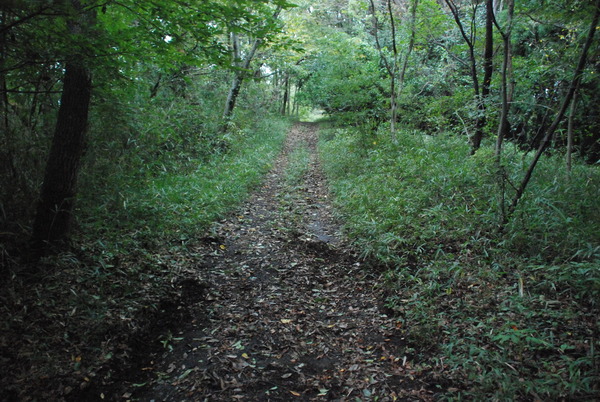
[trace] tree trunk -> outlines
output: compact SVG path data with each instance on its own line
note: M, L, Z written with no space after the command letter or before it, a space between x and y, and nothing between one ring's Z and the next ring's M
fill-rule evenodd
M406 53L404 56L398 79L397 89L394 98L394 105L393 116L394 122L397 118L397 102L401 95L404 87L405 78L409 60L411 55L414 48L415 39L416 35L416 14L419 0L412 0L411 4L410 19L410 37L409 42L407 45ZM396 136L394 130L394 141L396 141Z
M512 98L512 90L509 92L509 75L511 71L512 59L511 32L512 34L512 19L514 11L514 0L507 0L507 10L508 8L506 31L504 31L497 25L503 40L504 51L501 75L502 80L501 87L501 112L499 121L495 151L495 160L498 178L499 188L499 194L500 226L504 225L507 220L505 196L506 198L506 182L507 178L504 166L502 165L501 157L503 140L508 131L509 124L508 115Z
M396 99L396 79L395 79L397 67L397 60L394 60L393 64L392 73L390 80L390 110L391 114L390 119L390 128L392 140L394 144L398 143L396 133L397 108Z
M43 254L55 247L64 246L72 224L72 214L75 201L77 180L81 160L84 150L92 88L91 72L86 64L85 55L73 54L66 64L63 80L63 89L54 133L32 231L32 246L35 254ZM74 18L67 21L69 35L88 35L90 28L94 25L95 13L91 11L86 11L79 0L71 0L69 4L74 12Z
M406 72L408 65L409 60L411 55L414 48L415 39L416 35L416 14L419 0L412 0L411 5L410 38L407 47L407 51L403 61L399 76L398 89L398 98L402 91L404 84Z
M484 75L481 87L481 95L478 100L478 104L479 116L476 123L476 130L471 140L472 146L471 153L473 154L480 148L484 134L484 130L487 121L486 116L486 102L489 95L493 71L493 21L494 17L493 0L486 0L486 20L485 43L483 67L484 67Z
M228 127L228 124L236 104L237 98L240 92L241 86L251 62L258 48L262 42L260 39L255 39L251 48L242 63L234 73L234 77L231 84L224 110L223 115L224 125L223 130L226 131ZM234 42L234 47L237 48L237 35L235 35Z
M503 141L508 131L509 126L508 115L510 108L510 103L512 100L512 91L509 91L509 84L512 62L512 48L511 43L512 23L512 19L514 11L514 0L508 0L507 5L508 10L506 31L501 30L499 26L498 27L502 37L504 50L503 61L501 75L502 79L501 88L501 111L497 134L497 138L495 150L496 162L500 165Z
M285 116L286 115L288 110L289 96L289 91L290 87L289 82L289 74L286 74L283 84L284 88L283 98L282 102L282 106L280 110L281 114Z
M223 114L223 118L226 124L231 117L237 100L243 79L242 73L236 71L232 80L228 94Z
M568 173L570 174L572 169L572 164L573 138L573 125L575 112L576 108L577 98L577 87L572 99L569 113L568 122L567 139L566 162L566 168Z
M292 91L292 81L289 77L289 75L288 74L287 84L287 88L286 90L288 93L287 111L286 113L287 115L291 115L292 97L293 96Z
M155 98L158 93L159 88L161 84L162 76L163 75L159 73L155 84L151 87L150 92L150 99Z
M396 76L398 60L398 52L396 42L395 22L392 11L391 1L389 0L386 3L390 19L393 57L391 63L388 60L384 54L379 38L379 25L374 0L370 0L370 10L372 14L373 24L373 30L378 51L390 78L390 130L393 143L397 143L396 130L395 126L397 117L396 100Z
M299 95L302 88L303 82L300 78L295 85L295 90L293 98L292 111L292 115L299 117L299 106L298 95Z
M396 129L397 115L397 101L396 84L395 80L396 76L398 60L398 53L396 41L396 28L395 21L391 4L391 0L387 0L387 5L389 14L392 38L393 60L391 72L391 80L390 89L391 93L390 97L391 115L391 124L390 126L392 138L393 143L397 143Z
M460 14L457 5L451 0L445 0L452 14L462 36L469 49L470 72L473 84L474 96L477 103L477 108L482 117L477 117L475 124L475 133L470 137L471 147L471 154L474 154L480 146L483 136L483 129L485 125L485 107L482 99L479 81L477 71L477 63L475 55L474 38L472 32L470 38L466 32L460 18ZM473 10L473 16L475 16L477 10Z
M482 83L481 93L484 100L490 94L490 88L493 72L493 58L494 52L493 45L494 47L493 38L493 23L494 17L493 0L486 0L486 21L485 40L484 59L483 63L484 71L484 75Z
M33 226L32 238L34 249L39 250L63 244L70 230L72 219L72 212L75 200L77 179L81 157L84 150L90 100L92 87L91 75L87 67L69 61L66 66L65 71L63 89L56 127L47 164L36 216Z
M222 131L227 131L229 124L241 87L243 81L247 73L251 63L256 53L257 49L261 46L263 42L261 38L255 38L251 46L242 63L238 63L240 59L239 38L236 32L232 32L232 39L233 65L236 69L230 88L224 110L223 115L223 124ZM282 9L279 5L272 16L273 19L277 19Z
M6 79L6 75L4 71L0 71L0 111L2 123L1 127L1 131L5 137L6 149L4 149L2 153L6 159L5 161L6 165L0 163L0 167L5 168L10 171L10 175L14 180L17 176L14 161L14 154L12 149L13 145L13 140L10 133L9 108L8 89ZM2 29L6 25L7 13L3 9L1 12L1 17L2 25L0 25L0 60L5 60L6 54L6 49L7 37L6 32Z

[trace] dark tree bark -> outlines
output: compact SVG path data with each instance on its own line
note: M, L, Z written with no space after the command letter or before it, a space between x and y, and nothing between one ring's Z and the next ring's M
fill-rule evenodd
M34 221L32 238L34 249L39 250L49 249L49 247L62 245L68 236L72 221L72 212L75 200L77 179L81 158L84 148L92 86L91 75L87 68L74 62L66 64L63 89L56 127L47 164L36 216Z
M13 142L10 136L9 111L9 107L8 90L6 80L6 76L4 71L0 71L0 99L1 127L1 131L5 137L7 146L11 146ZM3 29L6 23L8 13L4 10L0 10L0 19L1 23L0 28L0 60L4 60L6 56L6 48L7 38L6 31ZM10 176L14 179L16 176L16 170L14 166L13 155L12 149L5 149L0 154L3 154L6 159L5 161L6 165L0 162L0 167L6 167L10 172Z
M495 150L496 164L500 192L499 207L501 218L501 226L506 220L506 205L505 201L506 193L506 184L507 178L505 169L501 162L502 148L503 140L507 135L510 126L508 116L512 99L512 89L509 91L509 82L512 69L512 48L511 43L512 25L514 10L514 0L507 0L507 19L505 31L498 24L494 17L494 22L502 37L504 50L501 74L502 81L501 86L501 110L497 134L497 138Z
M494 47L493 38L493 25L494 15L493 0L486 0L486 22L485 39L484 60L483 64L484 70L484 75L482 83L482 96L485 97L490 94L490 87L493 71L493 56L494 52L493 45Z
M283 87L284 85L284 90L282 104L280 111L282 115L286 116L285 115L289 114L290 94L290 86L291 88L289 72L287 73L284 80Z
M61 100L54 133L32 231L32 245L35 254L42 254L65 245L71 228L80 162L84 149L92 87L91 73L84 55L75 53L65 63ZM68 19L68 33L72 35L87 35L94 24L95 13L91 11L86 11L79 0L71 0L68 4L73 12L72 17Z
M155 84L151 87L150 92L150 97L151 99L155 97L158 93L159 88L161 84L162 76L162 74L158 74L158 76Z
M410 20L409 24L410 30L410 36L409 40L400 70L398 79L397 92L394 97L395 101L393 115L393 122L395 123L397 116L397 103L403 91L408 63L414 48L415 43L416 31L416 17L417 9L419 4L419 0L412 0L410 3Z
M495 149L496 162L499 166L501 157L503 140L508 134L510 127L508 116L512 99L512 86L509 82L512 74L512 47L511 43L512 27L512 22L514 11L514 0L507 0L507 22L504 30L499 26L494 17L494 22L502 37L504 50L501 74L501 108L500 119L497 134L497 139Z
M490 93L490 88L493 72L493 56L494 52L493 45L493 25L494 15L493 0L486 0L486 21L485 40L484 59L483 63L484 71L484 75L481 86L481 95L478 101L478 109L480 115L476 123L476 130L471 140L472 145L471 154L475 153L480 148L484 133L484 129L487 123L486 112L486 101Z
M396 132L397 112L396 76L398 65L399 54L396 41L396 24L390 0L387 0L387 6L390 22L392 40L393 58L392 67L390 72L391 76L390 97L390 108L391 110L390 127L393 143L397 142Z

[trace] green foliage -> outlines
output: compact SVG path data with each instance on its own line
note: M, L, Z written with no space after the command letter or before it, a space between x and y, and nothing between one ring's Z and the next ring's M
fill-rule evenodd
M588 260L600 257L598 246L600 242L600 233L596 226L600 219L600 212L597 205L598 189L600 185L600 177L597 170L579 163L574 166L571 176L564 172L564 160L561 154L541 159L540 165L530 188L516 214L509 224L506 237L509 247L530 256L540 256L546 260L554 261ZM510 171L510 179L514 184L523 172L523 164L529 163L530 155L520 160L518 151L507 152L505 163Z
M214 85L223 85L222 67L229 68L228 35L229 30L242 31L269 44L276 41L282 30L274 10L293 6L284 0L262 1L193 1L189 2L155 1L151 4L133 1L108 2L82 1L83 12L78 13L72 2L13 2L0 5L0 110L2 116L0 134L0 227L11 236L25 236L33 214L58 108L65 62L74 57L88 65L93 72L94 93L91 128L92 136L88 149L88 162L92 160L98 176L81 187L103 188L109 177L130 175L133 182L148 172L155 175L160 170L180 168L188 161L209 156L216 150L224 150L236 139L219 136L216 129L224 99L215 96L217 89L209 89L210 98L190 90L191 82L202 81L199 77L210 74ZM78 34L69 33L69 20L86 19ZM170 89L160 100L150 92L164 86ZM264 103L258 103L252 108L264 110ZM185 101L192 91L195 102ZM112 189L116 193L123 189Z
M385 121L389 110L389 79L383 68L385 58L390 65L392 58L392 31L385 3L377 3L376 12L379 22L376 30L367 1L361 5L351 0L339 2L326 2L313 8L309 18L318 20L311 27L317 39L304 39L311 47L306 59L312 64L302 97L304 102L320 108L343 121L353 124L366 121ZM487 124L483 129L484 135L492 138L497 132L500 99L502 50L494 53L491 92L485 100L486 111L478 107L467 46L447 6L434 2L421 0L417 7L414 49L408 63L403 87L398 90L398 119L400 123L432 134L451 131L471 136L476 130L476 125L484 116ZM508 119L511 125L506 137L517 142L525 149L538 146L544 131L550 124L570 81L593 14L593 2L544 2L533 1L517 2L512 27L512 68L508 78L513 85L511 108ZM599 153L597 108L600 80L597 69L588 62L579 89L579 100L574 115L574 140L577 151L593 163L597 162ZM454 2L457 6L462 25L473 46L478 84L482 86L485 9L482 3ZM409 3L397 4L395 38L400 66L404 57L403 52L410 40ZM493 33L495 48L501 49L502 36L497 27L507 28L507 10L501 4L496 11L497 26ZM552 146L558 149L565 148L565 134L558 136ZM590 51L589 61L597 58L599 42L595 41ZM381 56L377 51L375 33L381 47Z
M440 139L419 133L402 135L399 149L383 136L376 137L367 149L364 157L360 159L364 143L359 135L348 135L338 135L335 140L325 144L323 153L328 171L334 175L343 175L333 189L341 194L349 211L357 211L349 217L352 237L370 239L363 252L367 256L374 256L391 262L403 256L395 255L394 250L412 249L416 255L433 253L440 248L444 248L443 239L451 239L453 243L464 241L478 231L490 231L489 220L490 206L483 201L484 197L477 190L486 176L469 174L476 162L471 160L465 164L452 164L448 162L463 159L468 152L467 145L457 139ZM445 169L432 174L432 169L442 164ZM348 153L340 153L339 148L347 149ZM360 226L359 221L368 223Z
M464 136L472 134L474 123L481 115L474 98L467 47L447 10L433 0L419 0L414 47L398 101L398 120L406 128L394 145L385 127L390 102L389 81L377 49L368 3L360 0L329 0L316 4L302 0L296 13L285 0L107 1L81 1L94 22L83 33L68 35L68 23L74 16L70 1L7 2L0 8L0 267L15 267L13 258L28 233L58 108L65 60L76 54L94 68L94 94L88 146L79 187L75 251L42 260L38 269L55 272L44 285L28 286L15 275L0 305L7 316L17 312L14 338L32 330L45 341L48 322L62 328L37 351L78 371L80 362L45 345L62 345L72 337L94 338L110 314L140 310L137 299L148 301L149 309L186 263L165 264L181 258L190 240L205 233L213 222L239 203L265 172L281 143L286 124L268 116L278 109L282 77L293 77L291 91L307 110L316 108L349 127L324 133L321 151L349 235L366 258L375 259L387 267L382 277L389 289L388 307L404 320L405 335L417 355L442 350L444 357L435 364L459 386L450 399L592 399L598 396L598 301L600 294L600 211L598 204L600 177L597 168L575 163L571 174L562 174L564 133L559 132L510 222L500 230L500 206L510 199L532 156L522 150L536 146L559 104L579 53L593 11L590 1L517 1L513 31L513 79L516 84L509 118L512 125L501 163L506 185L500 188L493 150L485 146L471 158ZM222 131L221 113L229 83L229 32L268 44L257 57L263 64L242 92L227 133ZM583 73L574 116L576 149L595 163L599 156L598 67L590 64ZM472 35L479 75L481 69L483 6L469 18L471 3L457 2L468 34ZM501 50L495 53L491 95L487 100L488 141L492 142L496 127ZM291 155L286 184L294 189L307 169L307 151L302 149ZM379 28L383 55L389 57L392 38L388 19ZM396 45L404 48L410 40L410 24L397 24ZM286 28L276 16L278 8L288 9ZM594 41L589 60L597 60L599 41ZM505 27L505 11L497 10L498 25ZM397 23L409 13L399 5ZM113 353L108 349L97 355L99 361Z
M188 238L206 230L210 223L219 218L242 200L270 166L270 162L279 148L286 129L282 122L266 118L236 133L236 141L232 142L227 153L215 153L210 156L203 154L196 156L188 152L182 162L176 157L166 162L150 163L140 175L131 179L124 170L123 176L113 175L106 184L106 193L87 191L78 206L85 237L111 239L118 243L139 240L157 242L182 236ZM203 138L199 137L195 140L202 144Z
M386 267L381 278L389 290L387 306L402 320L405 337L421 360L441 367L443 375L453 381L455 390L445 396L449 399L553 399L597 396L598 371L598 299L600 288L599 217L596 203L600 176L595 168L578 163L570 176L557 174L562 158L546 158L542 161L528 195L517 211L517 218L502 232L498 231L500 198L492 149L484 146L470 159L468 146L459 138L452 136L433 136L407 131L399 134L399 145L392 144L385 133L376 137L368 137L356 130L335 129L323 134L321 153L348 234L365 257L377 260ZM505 169L511 182L519 178L530 157L513 148L506 154Z
M226 33L232 29L252 34L267 41L272 41L280 31L280 26L273 14L276 7L288 8L293 5L284 0L263 0L259 1L239 0L226 2L218 1L194 1L183 3L162 0L154 2L150 5L134 1L124 1L103 6L97 17L114 51L121 55L121 59L137 60L136 55L146 57L150 54L155 56L153 61L165 69L176 67L180 63L190 64L209 63L225 66L229 64L229 56Z
M365 254L387 259L394 258L394 245L409 245L415 250L436 251L442 243L462 244L478 238L493 236L498 227L498 191L496 186L493 152L488 148L482 149L472 158L466 158L468 147L459 137L431 136L417 132L404 134L396 147L384 135L369 137L354 131L348 133L341 131L333 141L325 143L322 153L331 174L341 176L336 189L343 197L349 211L361 211L350 216L353 236L373 239L373 232L386 239L386 246L379 250L366 249ZM531 190L501 240L501 246L529 257L538 257L548 261L598 258L593 245L600 243L600 236L594 223L600 222L596 201L597 189L600 185L600 177L595 169L579 164L570 175L556 175L556 171L562 168L562 158L557 156L543 160ZM509 181L516 182L530 159L514 148L507 152L504 162ZM372 234L369 225L361 226L358 222L377 222ZM347 149L347 153L339 152L340 148Z
M385 119L385 98L384 89L385 81L378 63L377 53L359 38L352 38L345 34L329 31L325 37L318 42L323 45L328 42L328 52L319 52L309 64L310 78L299 97L301 102L323 109L328 115L334 115L342 121L352 124L367 121L380 121Z

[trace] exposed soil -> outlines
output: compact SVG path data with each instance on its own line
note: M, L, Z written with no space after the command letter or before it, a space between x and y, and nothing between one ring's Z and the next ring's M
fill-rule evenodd
M290 132L283 151L262 185L238 212L215 226L213 234L198 246L206 256L204 263L198 267L197 278L181 284L183 298L192 312L161 338L162 348L158 353L148 355L123 378L113 378L111 383L90 389L85 398L113 400L124 399L147 401L248 400L256 401L281 400L431 400L439 390L435 372L414 367L406 348L401 326L380 307L383 297L373 277L345 243L333 214L324 177L321 171L316 150L318 126L308 123L298 123ZM306 147L310 153L309 165L300 183L290 184L286 179L289 155L300 147Z

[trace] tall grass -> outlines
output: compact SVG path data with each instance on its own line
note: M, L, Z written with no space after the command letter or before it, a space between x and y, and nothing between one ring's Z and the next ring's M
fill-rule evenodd
M231 144L228 152L186 161L187 168L182 172L170 169L133 181L125 174L113 177L113 183L109 188L119 189L103 194L91 193L80 201L79 214L86 236L119 238L120 233L127 233L126 239L151 237L158 241L179 236L193 236L206 230L209 224L222 216L243 200L270 167L273 159L281 147L288 123L280 119L266 118L255 125L235 134L236 140Z
M600 328L597 322L600 305L600 210L599 206L600 172L597 167L580 164L567 177L560 157L545 157L540 164L526 195L508 226L500 230L499 203L502 199L492 148L484 147L472 158L464 139L446 135L430 136L415 132L400 133L398 144L393 144L385 133L374 135L346 129L323 131L320 151L340 213L347 223L346 230L366 259L375 259L385 266L381 278L389 290L387 305L401 320L411 350L424 366L433 367L455 385L447 398L549 399L599 396L600 370L598 355ZM505 153L503 163L510 183L517 183L530 157L513 148ZM510 200L512 187L507 183L504 198Z

